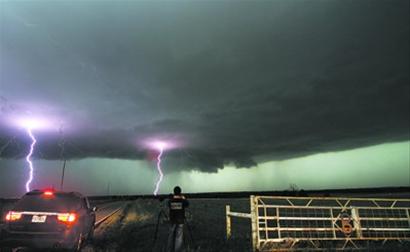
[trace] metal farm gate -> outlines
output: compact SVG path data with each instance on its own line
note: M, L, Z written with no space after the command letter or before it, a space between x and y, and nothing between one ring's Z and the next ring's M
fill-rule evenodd
M253 251L271 251L318 250L364 250L374 250L385 247L397 250L402 249L406 251L406 246L410 246L410 199L341 198L303 197L250 196L250 213L236 213L230 211L230 206L226 206L226 216L227 238L231 238L231 217L247 218L251 219L252 235L252 243ZM407 248L410 252L410 247Z

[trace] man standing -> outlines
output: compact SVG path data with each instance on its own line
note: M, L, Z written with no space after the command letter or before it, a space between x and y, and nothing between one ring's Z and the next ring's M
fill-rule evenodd
M181 252L183 248L183 234L185 219L185 210L189 205L188 201L181 193L181 189L178 185L174 189L174 194L170 196L170 198L168 202L170 223L171 225L168 238L167 247L167 252Z

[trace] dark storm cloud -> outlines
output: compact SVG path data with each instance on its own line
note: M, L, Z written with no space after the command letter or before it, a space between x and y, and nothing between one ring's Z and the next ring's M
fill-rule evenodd
M32 114L50 114L65 119L65 158L102 157L140 159L147 157L146 150L137 144L140 139L156 137L181 140L183 147L169 152L169 160L177 166L213 171L229 163L242 167L255 166L257 161L283 159L327 151L341 150L391 141L409 140L409 1L283 1L259 2L132 2L6 2L1 13L1 38L0 101L2 118L28 111ZM1 157L23 157L28 143L23 131L0 124ZM37 157L47 159L61 159L61 134L54 132L40 132Z

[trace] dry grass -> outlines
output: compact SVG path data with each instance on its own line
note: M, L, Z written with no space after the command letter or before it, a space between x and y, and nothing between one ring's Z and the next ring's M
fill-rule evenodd
M165 222L161 221L155 243L154 239L158 215L165 205L165 202L160 203L159 201L138 199L140 200L128 203L124 210L119 214L109 220L96 230L96 237L94 243L94 251L163 251L165 247L169 225ZM233 238L230 242L226 242L225 237L225 206L227 202L237 211L248 212L248 201L240 199L199 199L193 199L188 214L188 225L185 230L187 243L191 251L250 251L250 225L249 221L243 220L235 220L233 224L234 233Z
M154 242L157 220L161 209L166 210L166 201L160 202L158 200L146 199L139 199L127 203L123 210L119 212L100 225L96 230L93 245L89 245L84 248L82 252L119 251L156 251L154 252L164 251L167 239L169 224L163 221L160 222L156 241ZM188 213L187 211L189 230L187 225L186 232L187 243L191 251L206 252L210 251L221 252L236 251L234 252L251 251L251 234L250 221L246 219L232 218L232 239L226 242L225 235L225 206L229 204L233 212L249 213L249 198L235 199L223 198L225 199L191 199Z

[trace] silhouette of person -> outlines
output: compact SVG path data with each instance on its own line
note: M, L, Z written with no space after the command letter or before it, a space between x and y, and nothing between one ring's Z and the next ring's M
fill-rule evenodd
M168 201L169 213L170 224L171 224L168 237L167 248L167 252L181 252L183 248L183 234L185 219L185 210L189 205L188 200L181 194L182 190L178 185L174 189L174 194L171 194Z

